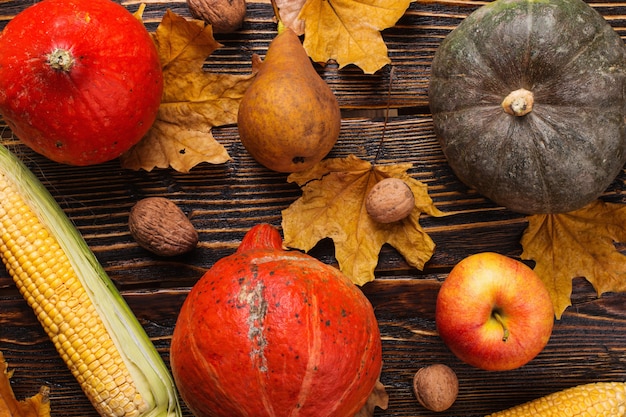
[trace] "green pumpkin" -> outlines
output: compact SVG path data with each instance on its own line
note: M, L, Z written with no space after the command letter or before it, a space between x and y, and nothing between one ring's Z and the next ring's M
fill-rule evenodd
M517 212L532 214L566 212L578 209L598 198L617 176L626 161L626 48L623 41L602 16L581 0L497 0L476 10L445 38L437 50L432 65L429 96L435 131L448 162L459 179L496 203Z

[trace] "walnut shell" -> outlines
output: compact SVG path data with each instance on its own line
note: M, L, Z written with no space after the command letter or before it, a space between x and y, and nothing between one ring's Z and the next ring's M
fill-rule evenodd
M231 33L240 28L246 15L246 4L245 0L186 0L191 14L195 18L200 19L211 25L214 33Z
M429 410L438 412L446 410L454 403L458 394L459 385L457 376L453 370L447 366L442 364L435 364L420 369L414 376L413 385L414 393L420 404Z
M371 218L380 223L389 223L401 220L407 217L412 211L415 206L415 199L412 191L408 185L402 180L398 178L385 178L374 185L368 194L365 202L367 211Z
M172 256L184 254L195 248L198 242L198 234L191 222L178 206L168 199L161 197L150 197L138 201L131 210L128 224L131 235L140 246L153 253L160 256Z

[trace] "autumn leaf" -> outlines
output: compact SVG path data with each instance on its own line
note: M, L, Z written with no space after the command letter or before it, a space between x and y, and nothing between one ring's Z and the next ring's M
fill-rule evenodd
M607 292L626 292L626 257L619 252L614 245L615 242L626 242L626 205L608 203L598 200L581 209L567 213L534 215L529 217L529 224L522 237L521 242L523 249L522 258L536 261L535 270L546 285L550 293L557 318L561 317L566 308L571 305L572 279L583 276L592 284L599 296Z
M307 0L273 0L278 10L279 18L283 25L290 28L299 36L304 34L305 25L303 20L299 19L300 12Z
M0 376L0 417L50 417L49 387L42 386L38 393L31 397L21 401L18 401L15 396L10 383L10 379L12 372L8 372L8 366L1 351L0 354L0 370L3 372Z
M203 63L208 56L221 46L213 37L211 26L199 20L188 20L168 10L164 15L154 35L154 40L162 63L164 80L164 92L156 120L151 129L143 139L120 158L122 167L137 170L142 169L149 171L155 168L165 168L170 167L180 172L187 172L201 162L217 164L224 163L230 160L228 152L213 136L211 131L213 127L236 123L239 101L254 78L254 74L244 75L216 74L203 70Z
M404 15L412 0L367 0L363 1L349 0L277 0L276 4L280 10L280 17L284 24L300 35L304 34L304 47L310 57L316 62L325 63L331 59L337 61L340 68L350 64L358 65L367 75L375 72L390 62L387 48L380 31L393 26Z
M378 380L377 380L373 390L367 400L365 405L362 408L354 417L373 417L375 412L375 408L378 407L384 410L388 408L389 397L383 384Z
M290 174L287 181L297 183L302 189L302 196L282 212L282 227L286 246L308 251L324 238L331 238L335 246L335 256L339 264L339 269L359 286L373 280L380 250L385 243L390 244L403 255L408 264L419 269L430 259L434 251L435 244L418 223L421 212L437 217L445 214L436 208L428 194L426 185L410 177L406 172L412 164L376 166L351 155L345 158L326 159L309 170ZM383 224L373 221L366 212L365 199L370 189L379 181L388 177L395 177L404 180L414 193L416 205L409 217L398 222Z
M141 3L138 8L132 15L143 24L144 23L143 18L143 12L145 11L145 7L146 7L145 3Z

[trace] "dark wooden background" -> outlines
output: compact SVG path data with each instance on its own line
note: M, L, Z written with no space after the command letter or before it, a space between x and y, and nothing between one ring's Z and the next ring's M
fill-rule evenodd
M441 211L460 210L460 214L442 218L423 217L420 221L437 245L435 253L423 272L408 267L394 249L384 246L374 281L361 288L374 305L382 333L384 356L383 382L391 398L387 411L377 410L376 416L481 416L577 384L626 379L626 294L605 294L601 299L583 278L574 280L573 304L557 322L550 343L536 359L520 369L506 372L485 372L463 364L450 353L437 335L434 323L435 298L440 285L453 265L469 254L492 250L518 259L522 251L518 240L527 224L525 217L497 206L459 183L448 167L433 133L427 102L427 87L431 58L442 38L482 2L461 0L414 1L396 26L383 32L394 70L389 65L373 75L365 75L357 68L317 67L336 94L344 112L341 137L330 157L342 157L351 153L372 161L384 131L385 138L379 163L412 162L411 175L428 184L431 196ZM255 164L239 142L235 125L214 129L214 136L225 145L233 161L223 165L202 164L186 175L164 170L134 172L120 169L118 161L81 169L52 163L24 148L0 120L1 140L23 159L51 191L87 241L140 320L167 363L170 339L178 311L189 289L216 260L233 252L245 232L259 221L281 226L281 212L300 196L299 188L286 182L286 175L271 172ZM97 416L2 267L0 271L0 347L15 374L11 382L18 398L33 395L43 383L51 387L53 416ZM127 226L128 211L137 200L150 196L166 196L179 205L189 216L200 234L200 244L193 253L174 259L157 258L140 248L130 237ZM264 54L276 30L269 1L249 0L247 21L238 33L215 36L224 46L207 59L206 69L217 72L248 73L251 53ZM420 367L441 361L457 371L461 386L457 402L447 412L436 414L421 408L411 392L411 378ZM167 8L189 17L185 2L148 1L144 17L153 31ZM593 3L622 37L626 36L626 3ZM0 30L18 12L34 2L23 0L0 0ZM602 197L608 201L626 203L624 195L626 173L621 174ZM310 254L335 265L332 242L322 241ZM134 12L140 2L135 0L122 3ZM390 118L385 127L383 114L388 106Z

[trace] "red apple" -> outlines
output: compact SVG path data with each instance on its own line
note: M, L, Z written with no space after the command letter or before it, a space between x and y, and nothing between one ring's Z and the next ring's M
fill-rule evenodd
M511 370L525 365L542 351L550 337L554 322L554 311L550 296L544 284L533 270L517 260L496 253L486 252L469 256L455 266L440 288L436 306L436 325L440 336L451 351L461 360L473 366L486 370Z

